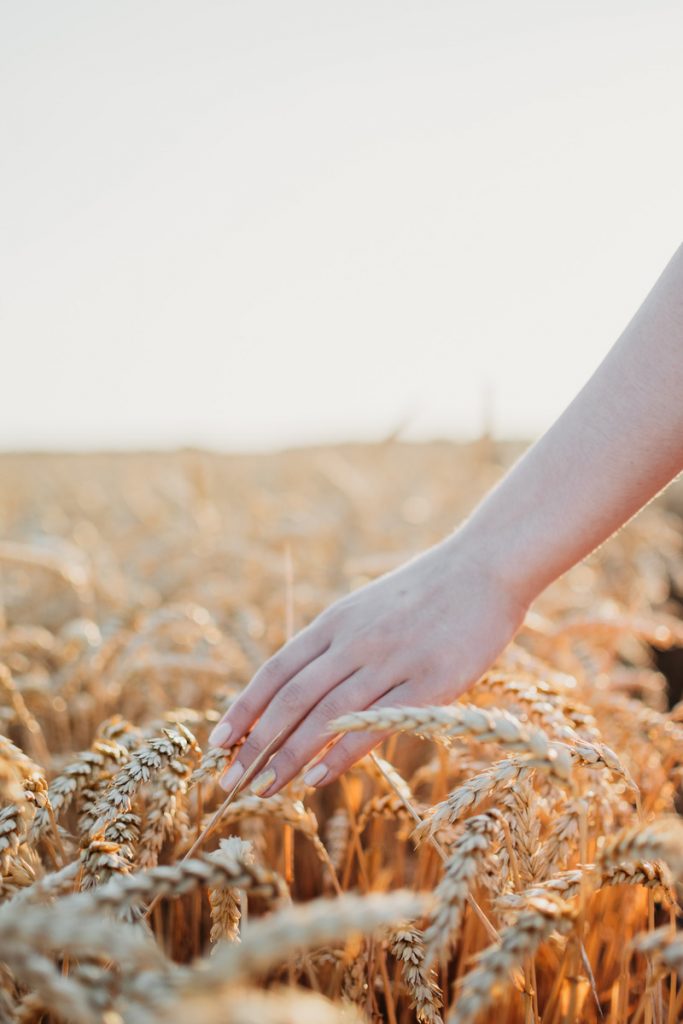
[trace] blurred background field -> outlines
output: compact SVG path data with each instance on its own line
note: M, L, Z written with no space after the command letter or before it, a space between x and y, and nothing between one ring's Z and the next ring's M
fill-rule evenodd
M264 659L284 641L286 632L299 629L339 596L394 567L451 532L524 449L522 442L503 443L484 437L474 443L407 443L391 440L380 444L323 446L269 453L219 454L196 450L163 453L21 454L0 456L3 489L0 509L2 612L6 624L35 623L57 633L77 618L93 618L104 635L111 635L164 605L197 602L229 636L233 661L224 668L232 683L243 684ZM679 562L681 491L675 484L594 557L572 571L539 599L541 610L570 603L576 613L606 597L621 611L635 613L651 607L664 609L683 592L683 577Z
M367 570L372 573L431 543L455 527L523 446L519 444L498 444L486 440L469 446L452 443L325 446L266 454L223 455L191 450L175 453L0 455L0 471L3 480L2 533L6 540L32 544L59 559L84 566L99 615L126 613L132 603L142 604L181 598L188 586L198 587L218 612L220 599L244 602L254 561L264 560L274 601L282 597L285 548L290 548L294 575L295 613L299 621L311 612L311 604L364 579ZM43 609L49 624L58 626L79 606L66 589L53 608ZM20 616L20 595L4 597L12 617ZM141 589L126 593L133 583Z

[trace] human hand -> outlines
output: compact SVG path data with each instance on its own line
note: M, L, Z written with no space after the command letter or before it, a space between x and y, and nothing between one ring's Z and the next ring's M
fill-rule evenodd
M485 672L520 626L528 605L496 571L496 558L471 554L472 541L459 532L397 569L334 603L263 665L212 732L210 742L217 746L231 747L251 731L220 784L228 791L281 732L268 767L252 785L263 796L274 795L332 741L328 723L347 712L378 706L443 704L452 701ZM303 777L309 785L324 785L334 780L381 740L383 734L363 733L343 735Z

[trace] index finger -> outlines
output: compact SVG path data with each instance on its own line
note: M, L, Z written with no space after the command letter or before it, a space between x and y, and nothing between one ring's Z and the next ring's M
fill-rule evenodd
M319 657L330 647L331 637L314 622L296 635L261 666L252 679L214 728L209 737L209 743L214 746L230 746L239 741L248 731L283 685L311 662Z

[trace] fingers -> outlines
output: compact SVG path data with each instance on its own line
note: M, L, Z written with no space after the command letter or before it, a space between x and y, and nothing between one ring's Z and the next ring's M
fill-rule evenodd
M223 787L229 789L236 784L241 775L273 740L282 732L282 737L272 749L276 750L282 746L299 723L320 700L324 702L328 693L356 670L357 666L348 660L348 654L341 655L331 647L318 658L308 664L277 692L240 750L237 759L221 781ZM330 735L324 734L319 750Z
M315 623L299 633L261 666L248 685L235 701L210 734L209 741L210 745L228 747L233 745L241 739L263 712L275 695L288 681L308 664L321 656L329 646L332 639Z
M386 732L375 732L348 733L338 740L304 776L304 781L310 785L319 786L330 784L390 734ZM373 703L364 707L392 707L404 705L418 705L422 703L417 686L411 681L405 681L387 692ZM343 711L351 711L351 707L347 706ZM361 709L359 704L355 710Z
M310 760L333 740L328 726L335 718L349 710L366 706L375 698L390 689L393 681L385 675L382 679L380 672L366 666L355 672L329 691L312 709L275 754L268 766L275 776L262 795L273 795L297 775Z

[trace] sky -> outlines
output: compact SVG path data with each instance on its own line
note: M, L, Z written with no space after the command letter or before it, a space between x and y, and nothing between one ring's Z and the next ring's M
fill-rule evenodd
M185 444L244 450L333 441L381 439L399 429L409 438L476 437L488 424L498 437L535 437L552 423L606 353L682 240L683 189L683 4L658 0L411 0L116 0L0 2L0 449L168 447Z

